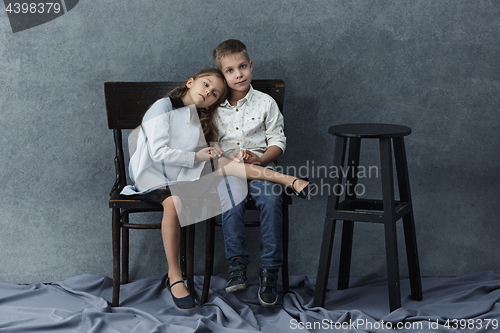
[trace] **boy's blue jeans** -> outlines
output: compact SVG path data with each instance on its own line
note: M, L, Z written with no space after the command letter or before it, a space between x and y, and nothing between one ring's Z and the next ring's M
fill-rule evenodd
M248 195L251 196L260 212L261 222L260 259L260 264L262 268L278 269L282 266L283 258L282 229L282 215L283 189L281 185L269 181L261 180L252 180L248 182ZM227 176L231 187L227 187L225 179L218 186L218 191L222 206L223 211L222 216L222 226L224 238L226 259L230 260L237 258L245 264L250 263L250 256L246 249L246 243L244 219L245 205L248 200L248 196L244 200L233 207L231 200L231 190L246 190L244 182L247 181L231 176Z

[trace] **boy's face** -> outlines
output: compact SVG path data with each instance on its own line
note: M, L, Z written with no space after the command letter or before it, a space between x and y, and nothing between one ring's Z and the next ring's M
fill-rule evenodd
M226 57L221 60L221 70L225 78L230 89L240 92L248 92L252 78L252 61L249 61L243 54Z

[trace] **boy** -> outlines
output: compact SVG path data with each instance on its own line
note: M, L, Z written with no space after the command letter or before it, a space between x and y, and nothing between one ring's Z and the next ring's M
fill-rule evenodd
M286 138L283 131L284 121L276 102L268 95L253 89L251 85L253 65L249 58L246 46L238 40L231 39L219 44L213 52L213 58L217 66L223 73L230 89L230 97L217 109L213 121L217 125L220 145L225 152L239 152L239 157L246 163L253 163L271 168L275 167L273 163L284 151L286 146ZM260 211L261 223L261 248L258 299L263 306L273 306L279 300L276 288L278 273L283 261L282 238L282 188L272 188L279 185L267 181L253 180L248 183L248 195L252 197ZM222 220L226 257L230 262L229 275L225 291L232 292L245 289L248 284L246 268L250 261L250 257L246 249L244 220L245 204L249 197L234 207L226 196L220 195L223 211ZM246 184L229 176L232 188L227 187L228 191L235 190L234 186L239 183L244 191ZM219 193L223 193L227 182L220 182Z

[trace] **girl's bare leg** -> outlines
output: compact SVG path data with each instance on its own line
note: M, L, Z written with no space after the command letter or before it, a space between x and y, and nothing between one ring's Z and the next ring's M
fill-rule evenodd
M219 171L222 167L225 174L242 178L246 178L250 180L258 179L259 180L267 180L273 182L292 188L293 181L297 179L293 186L293 189L299 192L310 182L292 176L283 174L258 165L243 163L238 163L222 157L218 160L219 166Z
M180 227L176 207L177 205L180 212L180 201L177 197L173 196L166 199L162 203L163 209L163 213L161 229L164 248L168 264L168 273L170 284L183 280L182 272L178 263L180 239ZM183 282L172 287L171 291L177 298L181 298L190 295Z

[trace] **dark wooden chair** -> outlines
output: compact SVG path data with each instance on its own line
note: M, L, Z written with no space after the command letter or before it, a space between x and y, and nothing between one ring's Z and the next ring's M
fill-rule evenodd
M148 223L129 223L129 214L141 212L162 211L162 206L138 200L131 200L119 194L126 185L127 180L122 139L122 130L133 129L140 125L143 114L147 111L148 107L171 90L185 83L187 81L166 81L164 82L106 82L104 86L108 123L108 127L113 130L116 154L115 158L116 180L110 193L109 206L112 210L113 285L112 306L119 306L120 278L120 240L122 249L121 258L121 283L129 283L129 229L161 229L161 223L154 224ZM188 290L194 295L193 273L194 239L194 224L181 229L181 249L180 256L181 267L187 278Z
M220 219L216 218L211 218L206 221L206 247L205 270L204 281L202 295L200 304L202 305L208 301L210 282L213 274L214 252L215 226L222 226ZM282 281L284 294L289 293L288 251L289 222L288 211L288 206L293 202L289 191L284 191L282 210L283 214L283 252L284 257L282 267ZM281 112L283 113L283 108L285 89L285 84L284 80L253 80L252 85L254 89L264 92L268 94L275 99ZM260 220L245 221L245 227L260 227ZM246 206L246 210L258 210L253 200L249 200Z

